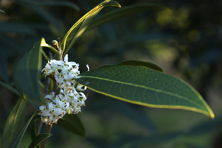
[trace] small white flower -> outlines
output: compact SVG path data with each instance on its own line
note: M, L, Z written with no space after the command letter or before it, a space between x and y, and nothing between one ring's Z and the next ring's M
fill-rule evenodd
M45 96L45 99L48 99L53 100L55 96L55 93L53 92L50 94Z
M50 75L50 76L55 78L58 88L60 88L60 93L56 95L53 91L49 94L45 96L45 104L40 106L39 108L42 121L46 123L47 124L51 124L55 123L66 114L76 114L80 112L81 112L81 106L85 106L85 100L87 99L84 93L78 91L85 91L87 87L77 83L74 79L80 78L79 64L74 62L68 62L68 54L66 54L64 58L64 61L50 60L42 70L46 76ZM89 67L87 64L86 66L89 72Z
M88 64L85 66L87 67L87 71L91 70L90 69Z
M60 108L55 108L54 111L54 115L58 116L59 115L61 114L62 109Z
M68 54L66 54L64 58L64 61L67 62L68 62Z
M79 84L78 84L76 88L76 90L80 91L84 91L88 88L86 86Z

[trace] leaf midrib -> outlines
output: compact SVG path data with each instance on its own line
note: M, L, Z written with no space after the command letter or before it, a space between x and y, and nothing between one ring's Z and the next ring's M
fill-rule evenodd
M186 97L176 94L161 90L156 89L142 85L135 84L127 82L120 81L116 80L112 80L107 78L96 77L92 76L81 76L80 80L82 78L96 79L101 80L102 80L110 82L113 82L125 85L129 85L131 86L138 87L146 89L153 91L162 93L173 96L186 101L190 103L200 107L202 109L203 109L202 106L199 106L201 105L193 101L187 99Z

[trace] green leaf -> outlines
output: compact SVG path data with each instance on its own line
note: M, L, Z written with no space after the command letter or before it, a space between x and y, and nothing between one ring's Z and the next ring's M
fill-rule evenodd
M40 121L41 123L40 119L41 120L40 118L36 118L33 122L32 124L30 134L31 132L31 138L33 142L36 137L38 133L37 131L37 121L39 124L38 125L40 126ZM38 145L34 148L40 148L40 145ZM38 127L38 128L39 128L39 127Z
M77 115L73 114L68 114L64 116L64 120L59 120L57 124L59 126L68 131L78 135L84 137L86 136L85 129L80 119Z
M160 9L167 8L163 6L158 4L150 3L144 3L142 4L138 4L130 6L127 6L120 9L114 10L103 15L99 17L89 26L88 30L89 30L96 27L100 26L109 22L113 21L126 17L139 13L144 12L148 10L155 9Z
M26 104L26 101L22 98L20 98L9 114L7 119L5 125L2 138L2 148L8 148L9 144L11 143L13 138L14 138L21 126L23 116L24 108Z
M105 0L105 1L101 3L95 7L78 20L69 30L65 35L62 42L61 41L60 48L61 46L64 53L64 56L67 53L76 41L84 32L97 14L106 6L111 6L122 7L118 3L112 0Z
M36 124L39 120L40 119L35 119L31 127L31 138L32 140L37 136L36 125L38 124Z
M155 70L162 72L163 72L163 69L157 65L153 63L149 62L140 61L134 60L128 60L121 62L115 65L125 65L140 66L144 66L152 69ZM101 67L103 67L110 66L108 65L104 66Z
M22 129L20 129L18 133L12 141L9 147L12 148L17 148L19 145L24 135L24 134L33 118L38 114L38 112L37 110L25 124Z
M29 148L33 148L40 144L42 141L50 137L52 135L49 133L43 133L39 135L38 135L33 139L31 145L30 143Z
M14 82L16 87L20 93L24 93L33 98L41 100L41 96L39 83L38 83L40 76L41 67L42 61L41 51L42 49L41 44L46 42L45 41L43 37L42 40L34 44L32 48L25 52L25 54L21 56L21 57L17 59L14 65L13 74Z
M183 109L198 112L214 118L214 114L210 108L198 92L189 85L183 81L179 79L163 73L151 69L143 66L120 65L118 66L109 66L92 70L81 74L79 79L75 80L78 82L86 86L90 89L94 91L117 99L131 103L150 107L159 108L179 109Z

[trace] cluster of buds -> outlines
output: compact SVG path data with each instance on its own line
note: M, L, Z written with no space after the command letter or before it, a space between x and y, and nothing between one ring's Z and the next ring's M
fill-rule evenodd
M85 105L86 96L85 95L82 91L86 90L86 87L79 84L74 80L78 78L79 78L80 71L79 70L79 64L78 64L74 62L68 62L68 55L65 55L64 59L63 61L55 60L50 60L42 70L42 73L44 70L45 77L50 76L48 77L54 78L59 89L59 94L54 93L56 92L51 92L51 94L45 96L45 104L41 105L39 108L40 112L39 115L41 115L41 120L47 124L51 124L55 123L66 114L76 114L80 112L81 110L81 106ZM87 67L88 69L88 64Z

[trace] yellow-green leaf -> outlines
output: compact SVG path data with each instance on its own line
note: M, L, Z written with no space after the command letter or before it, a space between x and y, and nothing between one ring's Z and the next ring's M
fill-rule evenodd
M78 20L69 30L65 35L62 42L61 42L60 46L62 47L64 54L65 55L70 49L76 41L84 32L97 14L106 6L112 6L121 7L120 4L112 0L106 0L104 1L95 7Z

